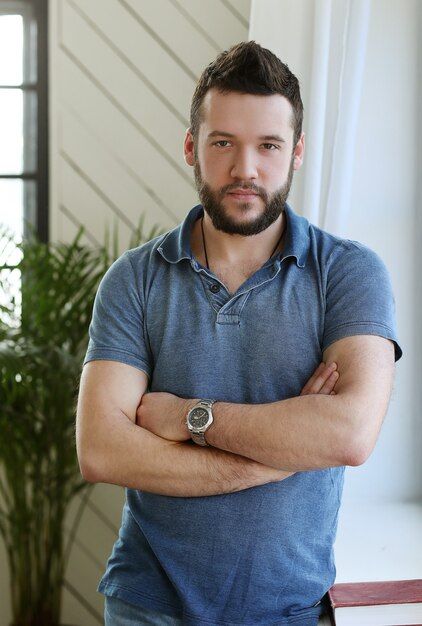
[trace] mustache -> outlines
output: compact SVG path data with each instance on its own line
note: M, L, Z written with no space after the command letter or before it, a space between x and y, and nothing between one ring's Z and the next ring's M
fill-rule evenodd
M263 192L260 192L260 191L253 188L241 188L237 187L237 188L232 189L221 194L219 198L219 202L223 201L226 195L238 192L244 192L244 193L248 192L262 198L265 203L268 203L269 199L267 193Z
M224 191L224 193L243 192L250 192L255 194L260 195L260 191L257 188L249 186L248 187L244 186L238 186L234 187L228 188Z

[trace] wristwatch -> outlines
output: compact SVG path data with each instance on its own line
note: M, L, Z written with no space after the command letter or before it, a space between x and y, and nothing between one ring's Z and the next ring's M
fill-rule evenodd
M212 405L217 401L208 399L201 399L188 412L186 420L186 424L190 432L192 440L197 444L203 446L209 446L205 439L205 433L209 427L210 427L214 420L212 412Z

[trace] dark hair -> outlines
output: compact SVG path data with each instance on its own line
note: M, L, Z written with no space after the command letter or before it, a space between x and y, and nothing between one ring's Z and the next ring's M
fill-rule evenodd
M238 43L218 55L215 60L206 67L199 79L192 100L190 114L190 131L193 136L196 150L199 133L199 127L203 119L201 107L204 98L209 89L214 87L223 93L234 91L247 94L268 95L279 94L287 98L292 106L293 111L290 123L293 129L293 150L301 136L303 117L303 105L300 94L299 81L286 65L273 53L252 40Z

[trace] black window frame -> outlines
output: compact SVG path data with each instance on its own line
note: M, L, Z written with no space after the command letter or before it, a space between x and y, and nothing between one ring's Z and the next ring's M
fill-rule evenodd
M24 192L24 217L33 223L39 239L46 243L49 239L49 142L48 121L49 117L48 96L48 0L0 0L0 15L22 15L24 35L23 41L24 55L24 64L29 62L28 55L35 52L36 58L31 61L36 68L36 80L25 81L20 85L0 85L0 89L19 89L23 91L33 90L37 95L36 118L36 165L34 171L17 174L5 174L0 171L0 179L7 179L34 180L36 185L35 208L35 216L27 213L27 204ZM35 44L30 40L35 31ZM26 237L26 229L23 227L23 236Z

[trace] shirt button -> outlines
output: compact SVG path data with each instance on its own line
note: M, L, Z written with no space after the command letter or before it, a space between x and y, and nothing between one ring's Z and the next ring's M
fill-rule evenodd
M215 283L210 286L210 290L214 293L218 293L220 289L220 285L219 285Z

